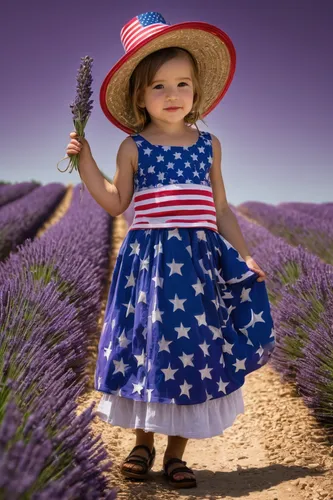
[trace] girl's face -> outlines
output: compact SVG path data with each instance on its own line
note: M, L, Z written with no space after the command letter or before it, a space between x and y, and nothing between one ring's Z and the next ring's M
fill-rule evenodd
M182 120L192 109L194 93L190 61L185 57L177 57L163 64L154 76L152 84L145 89L143 100L140 104L146 108L152 120L162 121L169 123L176 123ZM180 107L175 111L167 111L166 107Z

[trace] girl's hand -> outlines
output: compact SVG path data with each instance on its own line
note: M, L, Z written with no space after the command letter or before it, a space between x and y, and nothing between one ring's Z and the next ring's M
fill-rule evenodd
M76 131L74 131L69 134L71 138L70 142L67 146L66 153L69 156L78 154L82 152L89 151L90 153L90 147L88 141L84 138L82 138L78 139L78 135Z
M254 260L253 258L249 257L246 259L245 259L247 266L253 271L254 271L259 274L259 278L256 280L259 282L264 281L266 277L266 275L265 273Z

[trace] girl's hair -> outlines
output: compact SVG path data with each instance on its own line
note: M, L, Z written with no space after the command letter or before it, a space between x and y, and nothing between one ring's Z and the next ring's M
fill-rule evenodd
M169 47L155 51L144 58L135 68L130 78L129 85L129 93L128 98L136 119L134 126L137 133L141 131L152 121L146 109L139 106L138 102L143 95L144 89L151 84L156 73L161 66L166 62L178 56L185 56L189 58L192 66L192 77L194 85L194 92L192 109L184 118L184 122L190 127L193 123L199 132L196 121L200 119L205 124L200 111L203 98L203 91L201 85L198 67L195 58L186 50L179 47Z

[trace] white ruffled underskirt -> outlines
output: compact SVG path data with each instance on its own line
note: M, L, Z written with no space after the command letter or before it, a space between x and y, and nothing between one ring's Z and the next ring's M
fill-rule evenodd
M185 438L207 438L223 434L224 430L232 425L238 414L244 413L244 403L242 391L242 386L240 388L226 396L214 399L201 404L189 405L181 405L161 403L146 403L110 394L103 393L96 411L98 416L103 420L113 425L125 428L142 429L148 432L153 432L170 436L181 436Z

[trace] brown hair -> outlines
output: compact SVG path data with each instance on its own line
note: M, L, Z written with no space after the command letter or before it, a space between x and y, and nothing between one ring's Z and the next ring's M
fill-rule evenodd
M145 88L150 85L158 69L166 62L178 56L186 54L192 65L192 77L194 85L194 92L192 109L184 118L184 122L189 126L194 124L199 132L196 121L200 119L204 123L200 110L202 102L202 90L198 68L195 58L186 50L179 47L169 47L155 51L144 58L135 68L130 78L129 85L129 93L128 97L136 119L134 126L136 132L142 131L151 120L149 114L145 108L140 107L138 103Z

